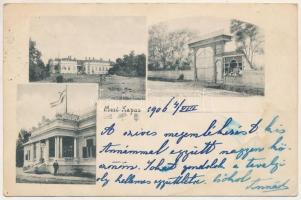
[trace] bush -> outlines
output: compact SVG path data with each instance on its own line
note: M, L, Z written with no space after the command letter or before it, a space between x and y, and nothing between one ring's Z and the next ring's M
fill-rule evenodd
M56 75L56 82L58 83L62 83L64 79L62 75L58 75L57 77Z
M177 80L184 80L184 74L180 74L180 75Z

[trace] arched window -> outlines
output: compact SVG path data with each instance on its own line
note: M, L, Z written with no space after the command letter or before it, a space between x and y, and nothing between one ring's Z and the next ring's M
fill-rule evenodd
M229 75L232 76L236 76L240 75L240 71L237 61L234 59L230 61L229 71Z

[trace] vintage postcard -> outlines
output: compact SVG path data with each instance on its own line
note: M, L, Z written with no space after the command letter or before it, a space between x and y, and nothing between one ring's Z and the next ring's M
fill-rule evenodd
M297 4L161 4L5 4L4 9L4 182L3 192L5 196L296 196L298 192L298 74L298 11Z

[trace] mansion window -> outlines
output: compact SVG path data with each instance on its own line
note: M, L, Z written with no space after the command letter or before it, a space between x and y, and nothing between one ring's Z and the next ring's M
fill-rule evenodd
M53 137L49 139L49 157L55 157L55 138Z
M96 156L96 145L95 147L93 139L87 139L86 142L86 146L83 147L83 158L93 158L91 157L95 158Z
M37 154L36 149L37 151L36 147L36 143L34 143L33 146L33 159L36 159L36 152Z
M25 160L30 160L30 150L27 150L25 156Z
M71 137L63 137L62 143L63 149L62 147L63 153L62 151L63 155L61 156L66 157L73 157L74 155L74 139Z

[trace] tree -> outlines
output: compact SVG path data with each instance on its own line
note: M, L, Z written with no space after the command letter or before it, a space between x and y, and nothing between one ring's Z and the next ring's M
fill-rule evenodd
M170 49L169 48L170 53L168 53L168 58L170 65L170 69L174 70L177 69L184 69L188 67L189 68L192 63L193 58L192 57L192 50L188 46L189 41L193 38L196 37L196 33L188 30L177 30L169 33L169 37Z
M16 166L18 167L22 167L24 162L24 151L23 144L24 144L29 141L29 137L31 136L31 133L23 129L21 129L19 133L18 138L16 144Z
M139 54L141 55L137 55L137 72L138 76L140 76L145 77L146 73L146 58L145 54Z
M196 32L190 30L184 29L180 29L168 32L167 25L161 23L157 25L152 26L149 31L148 52L148 67L150 70L154 70L162 68L163 70L167 70L167 69L171 70L182 69L190 68L192 61L192 53L187 44L190 40L196 36Z
M258 27L256 25L245 22L244 22L237 20L232 20L230 30L234 37L236 42L237 50L238 51L242 52L245 56L248 63L252 69L256 69L256 67L253 62L256 55L259 55L264 53L263 46L264 40L263 35L260 31Z
M41 58L42 54L41 53L36 47L36 42L35 42L30 39L29 42L29 80L32 81L37 81L42 79L49 75L49 67L48 69L46 68L44 63Z
M134 51L131 51L130 54L127 54L122 57L124 58L117 58L115 63L114 63L112 69L111 67L108 73L111 74L115 74L123 76L145 76L145 71L146 71L145 67L146 63L146 58L144 54L141 54L135 55Z
M148 50L148 54L149 58L148 60L150 67L160 67L162 66L164 70L167 66L166 59L167 58L168 44L167 27L163 24L158 24L160 25L155 25L150 28L149 31Z

